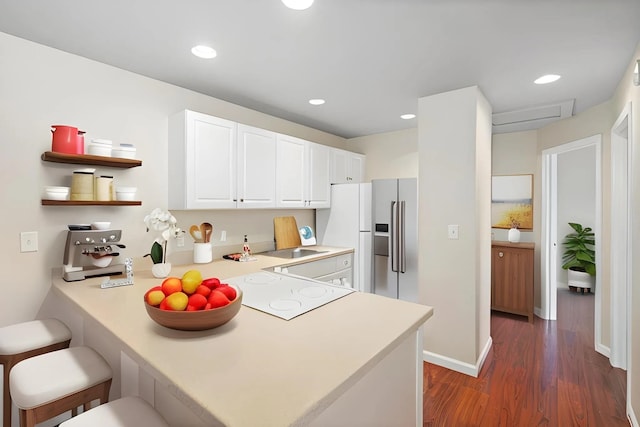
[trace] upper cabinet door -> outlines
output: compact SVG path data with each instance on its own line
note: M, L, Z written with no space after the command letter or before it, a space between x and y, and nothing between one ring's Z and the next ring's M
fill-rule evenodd
M306 147L307 141L286 135L277 134L276 187L276 206L280 207L301 208L306 206L306 190L307 180L305 176L307 172L306 163Z
M232 208L236 207L236 140L237 126L234 122L191 111L184 111L170 118L169 147L169 209L201 209Z
M237 180L237 208L267 208L276 206L276 133L269 131L244 125L238 123L238 160L237 167L238 171Z
M309 169L307 175L308 178L307 207L316 208L326 208L330 207L330 175L331 167L330 148L324 145L307 142L307 164Z
M331 151L331 183L359 183L364 181L364 171L365 155L355 153L340 149L332 148Z

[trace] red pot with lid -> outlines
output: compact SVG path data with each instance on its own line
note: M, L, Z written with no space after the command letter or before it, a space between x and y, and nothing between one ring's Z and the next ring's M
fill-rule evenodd
M62 125L52 125L52 151L54 152L70 154L84 154L84 131L79 131L77 127Z

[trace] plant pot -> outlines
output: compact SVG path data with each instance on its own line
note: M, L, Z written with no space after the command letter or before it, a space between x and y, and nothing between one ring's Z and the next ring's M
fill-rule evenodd
M592 276L585 272L568 268L568 285L570 288L573 287L584 289L592 289L595 280L594 276Z
M170 274L171 268L171 263L156 263L158 264L153 264L152 269L152 275L157 278L166 278Z

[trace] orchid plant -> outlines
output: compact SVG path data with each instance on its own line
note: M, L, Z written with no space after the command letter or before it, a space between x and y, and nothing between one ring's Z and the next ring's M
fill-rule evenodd
M185 232L178 227L176 218L168 211L163 210L155 207L149 215L145 216L144 221L147 231L152 230L160 232L160 236L156 238L151 248L151 252L144 257L150 256L154 264L165 263L166 261L167 243L170 238L175 238Z

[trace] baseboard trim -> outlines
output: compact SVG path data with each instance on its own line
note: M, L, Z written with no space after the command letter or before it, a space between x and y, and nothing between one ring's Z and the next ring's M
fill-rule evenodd
M630 422L632 427L640 427L640 425L638 422L638 420L633 410L633 407L629 405L628 412L628 418Z
M464 362L445 356L424 350L423 351L423 357L424 361L458 372L477 378L492 345L492 338L489 337L478 360L475 365Z
M600 343L596 343L595 350L599 353L610 359L610 356L611 352L610 348Z

